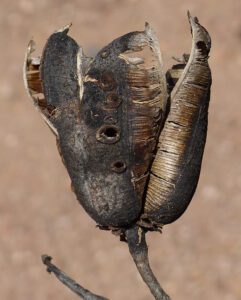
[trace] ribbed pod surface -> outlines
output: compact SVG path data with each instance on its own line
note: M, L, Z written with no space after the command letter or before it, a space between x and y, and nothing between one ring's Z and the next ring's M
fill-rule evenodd
M211 44L210 38L206 30L199 24L197 19L189 17L193 36L192 51L186 66L171 94L171 107L164 127L159 139L158 148L156 155L151 168L151 173L147 191L143 218L147 218L152 224L157 226L172 222L178 218L185 210L191 200L196 188L199 177L207 130L207 119L211 80L211 74L208 62L208 55Z

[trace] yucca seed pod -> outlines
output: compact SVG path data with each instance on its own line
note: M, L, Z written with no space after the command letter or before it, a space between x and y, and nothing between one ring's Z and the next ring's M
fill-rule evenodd
M208 56L211 45L211 40L209 35L205 28L201 26L196 18L192 18L189 13L189 20L193 37L191 53L187 63L172 91L170 97L170 110L163 129L160 136L156 155L151 168L151 173L146 195L146 199L143 217L143 221L150 222L152 229L158 228L165 224L173 222L184 212L191 200L195 191L199 177L206 138L211 80L211 72L208 63Z
M145 235L148 230L160 230L163 225L174 221L184 212L192 198L198 182L207 131L207 119L211 80L211 73L208 63L208 55L211 45L209 34L199 23L197 18L193 18L188 14L193 38L190 56L184 55L183 61L164 74L160 51L156 36L148 23L143 32L131 32L115 40L101 50L93 60L85 56L81 47L67 35L70 26L64 27L51 35L46 44L41 58L31 58L35 46L33 41L30 42L26 55L24 67L24 77L25 85L37 108L55 135L60 153L71 179L73 189L79 201L91 217L104 229L110 229L128 243L129 250L140 274L156 300L171 300L158 283L149 265L148 252ZM51 262L51 257L45 254L42 258L49 272L53 272L57 278L83 299L104 300L105 298L92 293L79 285Z
M146 24L145 32L132 32L117 39L102 49L92 61L84 56L81 48L67 34L70 27L65 27L51 35L44 49L41 59L35 69L35 73L32 73L33 64L30 55L33 50L29 50L26 62L26 83L32 96L36 98L36 93L42 96L34 100L41 113L56 135L59 150L72 182L73 189L83 207L96 222L103 227L114 229L130 226L139 218L143 207L143 197L149 175L150 166L155 152L161 127L164 121L167 101L166 80L163 70L160 52L156 36L150 26Z

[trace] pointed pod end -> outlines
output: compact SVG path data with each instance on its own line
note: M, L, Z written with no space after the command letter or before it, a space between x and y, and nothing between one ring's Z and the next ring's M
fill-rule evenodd
M36 44L34 40L32 39L31 39L28 44L27 49L27 54L29 55L33 53L36 49Z
M72 23L70 23L62 27L55 31L55 33L63 33L67 34L70 29L70 28L72 25Z
M151 26L150 25L148 22L145 22L145 31L150 30Z
M157 36L155 31L150 25L148 22L145 22L145 33L151 45L156 48L159 48L159 45Z
M192 17L190 12L188 9L187 16L188 14L188 19L191 27L191 31L193 38L194 41L198 49L200 49L202 54L206 57L207 57L209 52L211 48L211 40L210 36L208 32L199 22L198 18L196 17Z
M200 25L199 22L198 18L195 16L196 17L192 17L190 12L188 9L187 13L188 19L191 25L192 26L196 24Z
M151 35L155 34L153 29L148 22L145 22L145 34L148 36L153 36Z
M145 22L145 34L147 35L151 42L155 42L156 43L158 41L155 30L153 28L148 22Z
M191 17L190 11L188 9L187 14L189 20Z

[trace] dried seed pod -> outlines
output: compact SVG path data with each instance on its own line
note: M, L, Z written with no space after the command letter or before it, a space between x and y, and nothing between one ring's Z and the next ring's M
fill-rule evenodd
M147 23L144 32L132 32L117 39L101 50L93 60L85 56L75 41L67 35L69 26L63 28L51 35L47 42L41 58L32 58L34 43L30 42L26 55L24 71L25 85L37 108L56 136L60 154L71 178L73 189L82 205L92 218L104 229L110 229L128 242L129 250L143 279L156 299L170 299L163 290L156 279L149 265L145 233L149 230L160 230L162 225L175 221L185 210L191 200L198 182L207 131L207 119L211 80L211 74L208 62L208 55L211 45L209 34L199 23L197 18L192 18L189 13L189 20L193 37L191 56L184 55L183 59L164 75L161 56L156 36ZM43 256L43 263L65 284L78 295L90 299L107 299L96 295L83 288L52 264L50 256Z
M197 19L189 16L193 38L191 56L184 55L184 61L168 71L168 88L164 75L160 52L155 34L147 23L144 32L132 32L117 39L102 49L93 61L86 57L76 42L67 35L70 26L65 27L51 35L45 47L41 60L30 58L33 51L33 41L29 46L25 63L26 71L25 81L29 92L42 115L57 137L60 152L72 181L72 186L81 204L99 225L109 228L121 228L131 225L141 217L140 225L152 230L157 230L164 224L172 222L183 213L193 196L199 176L207 129L207 112L210 93L211 75L207 60L210 47L210 38L206 30L199 24ZM170 92L170 110L160 137L159 136L166 115L167 93Z
M37 100L37 105L48 122L56 133L60 152L71 179L73 188L79 201L89 214L99 225L109 228L120 228L132 225L139 217L143 208L144 194L151 164L156 148L161 127L164 120L167 98L166 81L162 66L161 56L156 36L150 26L146 24L145 31L129 33L115 40L100 51L92 62L88 64L89 60L84 56L82 50L67 34L69 27L64 28L50 36L45 47L38 70L38 77L34 84L41 87L41 91L44 95L43 107ZM28 56L27 71L27 86L32 90L30 72L32 60ZM51 106L52 112L47 111Z
M208 106L210 97L211 73L208 63L208 56L211 45L210 37L206 29L199 24L197 18L192 18L189 14L189 19L193 37L191 54L187 63L179 79L175 85L171 93L170 100L171 104L169 113L159 139L158 148L156 155L151 168L151 173L147 191L143 217L142 218L152 224L153 228L175 221L184 212L192 198L198 182L205 143L207 130Z

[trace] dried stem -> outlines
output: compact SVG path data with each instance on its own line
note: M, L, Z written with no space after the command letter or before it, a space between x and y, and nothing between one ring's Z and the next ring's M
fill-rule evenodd
M146 231L136 225L126 231L126 237L130 253L142 278L149 288L151 292L156 300L171 300L169 296L164 292L152 271L149 264L148 255L148 249L145 237ZM56 277L65 285L76 294L85 300L108 300L107 298L93 294L88 290L84 288L72 279L57 267L51 263L51 257L46 255L42 255L42 261L47 267L47 272L53 272Z
M140 227L135 225L135 226L131 228L126 231L126 236L130 252L138 270L142 278L149 288L156 300L171 300L171 298L164 292L152 271L149 264L148 253L148 248L146 242L145 236L146 232Z
M42 259L43 263L47 266L47 270L49 273L53 272L56 277L65 285L77 295L81 297L82 299L87 300L108 300L107 298L100 296L94 294L89 291L81 286L67 275L57 267L53 264L51 262L51 257L47 255L42 255Z

